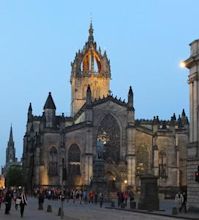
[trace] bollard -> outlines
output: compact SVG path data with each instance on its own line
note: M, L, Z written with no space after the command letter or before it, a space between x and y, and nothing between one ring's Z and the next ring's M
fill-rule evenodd
M39 207L38 208L39 210L43 210L43 203L39 203Z
M52 207L53 206L49 205L47 207L47 212L52 212Z
M134 201L130 201L130 209L135 209L136 207L136 202Z
M58 216L60 216L63 218L64 215L64 211L62 211L61 206L58 210ZM63 215L61 215L61 214L62 214Z
M58 211L58 216L61 216L61 208L59 208Z
M172 215L177 215L177 209L178 208L174 207L172 209Z
M111 207L114 208L115 206L115 202L113 201L111 201Z

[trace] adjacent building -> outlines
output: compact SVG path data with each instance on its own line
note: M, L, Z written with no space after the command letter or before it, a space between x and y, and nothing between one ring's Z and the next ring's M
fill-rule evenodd
M188 207L191 209L199 209L199 205L198 201L199 195L199 179L198 181L197 176L199 173L199 40L194 40L190 45L191 49L190 56L187 60L184 61L185 66L189 69L189 74L188 78L190 98L190 128L189 143L187 149L187 183L188 203Z

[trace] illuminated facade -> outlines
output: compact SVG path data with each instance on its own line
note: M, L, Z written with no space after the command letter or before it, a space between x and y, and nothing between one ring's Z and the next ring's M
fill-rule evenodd
M50 92L44 106L44 111L42 116L37 116L33 115L31 103L28 110L27 130L24 137L23 166L27 173L29 188L39 185L53 186L61 185L64 178L64 184L69 187L80 186L90 186L94 175L93 170L93 165L97 159L103 160L105 171L105 179L111 191L123 190L128 186L135 189L139 187L139 175L146 173L152 173L159 178L159 184L164 191L177 188L186 185L186 144L188 141L188 120L184 110L177 120L175 114L167 121L160 120L157 116L150 120L143 120L135 119L135 113L132 88L130 87L127 96L127 101L123 101L119 98L113 96L110 91L110 83L111 75L110 62L105 51L103 54L94 40L92 23L89 29L89 34L88 39L82 50L77 52L74 60L71 64L71 116L56 115L56 107Z
M190 96L190 128L189 143L187 147L187 192L188 206L190 210L193 209L199 209L198 199L199 195L199 183L196 179L195 174L199 169L199 113L198 115L199 107L199 98L198 94L199 88L199 80L198 82L199 76L199 40L194 40L190 45L191 49L191 53L189 58L185 61L184 62L185 68L186 66L189 70L189 74L188 78Z

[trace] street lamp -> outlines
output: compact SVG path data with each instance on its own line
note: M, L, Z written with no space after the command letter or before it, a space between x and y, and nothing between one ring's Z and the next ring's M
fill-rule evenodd
M184 61L180 61L179 65L181 68L185 68L186 67L186 63Z

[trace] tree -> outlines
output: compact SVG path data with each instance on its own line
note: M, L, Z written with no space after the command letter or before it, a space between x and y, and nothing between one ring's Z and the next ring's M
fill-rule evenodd
M6 176L6 185L7 187L14 186L23 186L25 181L24 182L24 177L22 167L20 166L10 166L7 171Z

